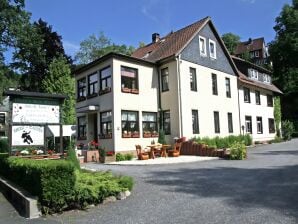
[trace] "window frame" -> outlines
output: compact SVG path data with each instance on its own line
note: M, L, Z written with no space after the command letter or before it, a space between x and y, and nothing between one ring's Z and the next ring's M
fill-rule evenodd
M147 138L150 137L157 137L158 127L157 112L153 112L143 111L142 114L142 125L143 137ZM155 119L155 121L144 121L144 116L145 114L149 114L154 115ZM150 130L150 124L154 124L154 130ZM147 124L149 126L148 130L147 128ZM146 127L146 128L144 128L144 124ZM149 133L150 131L150 135Z
M194 109L192 109L192 126L193 134L198 134L200 133L199 122L199 115L198 110Z
M90 74L87 76L88 94L88 97L96 96L98 92L98 72L95 72ZM96 81L92 82L90 82L90 78L91 76L95 76L96 77ZM91 94L91 86L93 90ZM97 85L97 90L96 88Z
M139 86L138 69L136 68L130 67L121 65L120 71L121 79L121 86L122 92L129 93L134 93L138 94L139 92ZM122 69L130 69L135 71L135 76L134 78L122 75ZM135 85L133 89L133 83L130 83L130 87L125 85L124 79L128 80L129 82L133 82L133 80L135 81Z
M273 103L274 105L273 100L273 96L271 94L267 94L267 106L269 107L273 107Z
M260 92L261 91L255 90L255 95L256 105L261 105L261 96Z
M231 112L229 112L227 113L228 123L228 131L229 133L233 133L233 117Z
M83 99L85 99L87 94L86 87L87 89L86 78L87 77L83 77L83 78L77 80L77 98L78 100ZM84 79L84 86L81 86L80 88L80 81L81 83Z
M245 129L246 133L252 134L253 133L252 130L253 129L252 126L252 116L246 115L245 118ZM250 126L249 128L247 124L248 124L247 120L248 121L249 121ZM250 131L248 130L250 127Z
M189 66L190 80L190 87L191 91L193 91L197 92L197 81L196 68L190 67ZM194 71L194 73L191 72Z
M209 40L209 54L210 58L215 59L217 58L216 49L216 42L210 39ZM214 46L214 53L212 56L211 49L211 44L215 45Z
M231 89L230 78L225 77L227 78L225 78L226 92L226 96L227 98L231 98ZM227 82L228 80L228 84Z
M77 122L78 126L77 131L78 129L78 140L86 140L87 138L87 116L83 115L85 116L81 116L77 117ZM85 119L85 123L84 125L80 125L80 119L84 119L83 118ZM82 134L83 132L83 136Z
M250 93L250 89L247 87L243 87L243 91L244 101L246 103L251 103ZM244 90L247 90L248 95L248 99L246 99L246 91Z
M218 91L217 78L217 74L213 73L211 73L212 75L212 94L214 95L218 95Z
M161 82L162 92L170 91L169 90L169 71L168 67L164 67L166 68L163 68L160 70L161 74ZM164 86L164 77L167 82L165 82L166 83L168 84L165 86ZM167 71L167 73L163 73L163 71Z
M140 129L139 124L139 111L125 110L121 110L121 128L122 138L129 138L133 137L135 138L139 138ZM135 113L136 115L136 121L130 121L128 117L128 113ZM123 124L123 122L127 122L128 123L124 125L127 126L131 127L131 124L134 123L136 124L136 129L135 127L133 128L124 129ZM123 117L123 113L127 113L127 119L125 120L123 120L122 115Z
M269 133L272 134L276 132L275 127L275 119L273 118L268 118L268 125ZM271 126L272 124L272 128ZM272 122L274 123L271 123Z
M206 57L207 55L207 49L206 38L202 36L199 36L199 51L201 56ZM205 41L203 43L203 48L204 52L202 52L201 45L201 40Z
M99 71L99 91L100 95L111 91L112 85L112 68L109 64L109 66L107 66L103 68ZM110 75L103 78L102 77L102 72L107 69L110 69ZM110 82L111 86L108 86L108 81L110 78ZM103 88L103 82L105 82L105 88Z
M262 117L258 116L256 117L257 129L257 134L263 134L263 128Z
M4 113L0 113L0 124L3 124L3 126L6 122L6 114Z
M171 135L171 121L170 110L165 110L162 112L163 118L163 129L165 133L165 135ZM166 118L170 119L169 120L169 122L168 129L165 129ZM167 118L165 115L167 112L169 115Z
M220 120L219 111L214 111L213 116L214 114L214 132L217 134L221 133L220 132Z
M112 138L113 128L113 122L112 124L113 120L113 115L112 110L107 110L109 111L104 111L100 112L100 128L101 138L106 138L104 139ZM103 122L103 115L106 113L111 113L110 118L111 116L110 120L106 121ZM110 130L109 127L109 123L110 125ZM103 127L106 126L105 128Z

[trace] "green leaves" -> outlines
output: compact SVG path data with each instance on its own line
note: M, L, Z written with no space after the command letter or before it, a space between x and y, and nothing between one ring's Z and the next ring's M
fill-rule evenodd
M230 53L233 53L235 50L237 45L240 41L240 36L237 35L232 33L227 33L222 35L222 39L224 42L226 46Z

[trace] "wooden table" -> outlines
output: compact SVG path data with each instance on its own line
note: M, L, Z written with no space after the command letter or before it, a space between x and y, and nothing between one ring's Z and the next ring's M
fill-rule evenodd
M167 157L166 149L172 145L153 144L151 145L146 146L149 147L150 147L149 158L155 159L155 155L154 153L156 150L160 150L160 156L163 157Z

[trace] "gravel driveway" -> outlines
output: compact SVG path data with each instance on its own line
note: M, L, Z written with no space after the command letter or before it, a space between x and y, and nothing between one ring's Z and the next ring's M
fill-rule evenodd
M196 162L185 164L149 166L115 166L92 164L88 164L87 167L102 170L109 169L116 173L130 175L135 178L135 187L131 196L125 200L95 207L85 211L72 211L56 216L50 216L45 219L30 220L30 223L121 223L129 224L154 223L221 223L237 224L262 223L298 223L298 138L289 142L259 146L249 149L247 161L239 161L217 160L212 161ZM24 218L11 216L11 223L25 223ZM6 218L5 223L10 223Z

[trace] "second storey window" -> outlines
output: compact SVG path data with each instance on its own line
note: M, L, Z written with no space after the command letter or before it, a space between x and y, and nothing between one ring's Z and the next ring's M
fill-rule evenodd
M196 73L196 69L194 68L190 68L190 87L192 91L197 91L197 82Z
M163 111L163 129L166 135L170 135L171 134L171 130L170 117L170 111Z
M5 124L5 113L0 113L0 124Z
M95 73L94 73L88 76L88 95L92 95L97 94L98 90L98 76L97 72Z
M142 115L142 120L143 134L149 134L149 136L154 135L152 134L157 134L157 113L153 112L143 112Z
M104 112L101 112L100 115L100 130L102 135L106 138L112 138L112 111L108 111Z
M267 106L272 107L273 105L273 99L272 95L267 95Z
M218 111L214 111L214 125L215 133L220 133L220 125L219 112Z
M244 102L246 103L250 103L250 89L245 87L243 87L244 97Z
M83 78L79 80L78 80L77 85L78 93L77 91L78 97L79 98L86 97L86 80L87 79Z
M123 111L121 112L122 130L122 136L125 137L139 137L139 123L138 112L136 111Z
M217 75L212 73L212 91L213 95L218 95L217 80Z
M105 68L100 71L100 91L110 91L112 85L111 82L111 68L110 66Z
M231 98L231 94L230 79L229 78L225 78L226 90L226 97Z
M199 134L199 121L198 110L192 110L192 120L193 134Z
M86 139L86 116L81 116L83 117L78 117L78 138L79 140L83 140Z
M137 69L121 66L121 84L122 90L125 89L138 89L138 73Z
M260 97L260 91L258 91L256 90L255 92L256 104L259 105L261 104Z
M162 91L165 92L163 91L168 91L169 89L169 73L168 68L165 68L161 70L161 79Z
M215 41L209 39L209 46L210 58L216 59L216 45Z
M200 50L199 48L200 52L200 55L203 56L207 56L206 47L206 38L205 38L201 36L199 36L199 46Z
M263 117L256 117L257 123L257 132L258 134L262 134L263 133L262 118Z
M246 133L248 133L252 134L252 120L251 116L245 116L245 121Z

